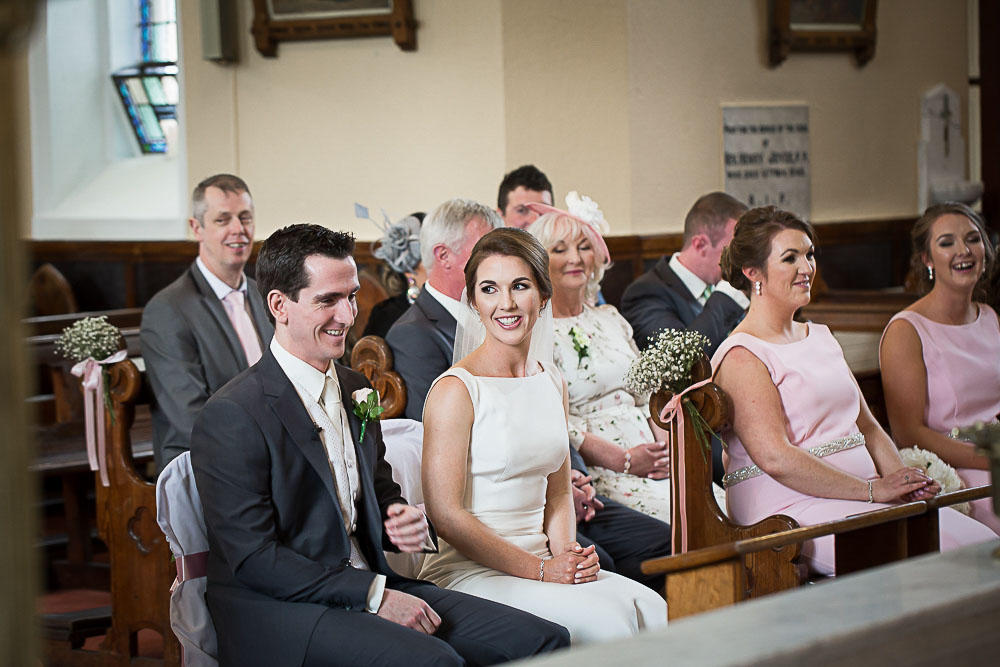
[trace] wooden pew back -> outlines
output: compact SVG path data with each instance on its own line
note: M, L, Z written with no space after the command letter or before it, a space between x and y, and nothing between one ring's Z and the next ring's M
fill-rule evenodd
M799 527L796 521L784 515L775 515L749 526L736 525L719 507L712 488L712 454L704 450L698 440L692 418L685 419L683 431L679 431L676 422L665 424L660 418L661 411L673 395L669 392L658 392L651 397L650 412L657 424L671 432L671 457L674 479L671 486L672 538L675 554L764 536ZM801 549L796 544L780 550L755 551L747 556L745 573L729 570L724 574L750 598L796 586L805 577L805 570L797 561ZM719 433L728 425L732 409L729 398L719 386L710 382L686 395L713 431ZM692 369L692 385L711 376L711 365L706 357ZM683 484L678 478L677 470L683 464ZM684 593L678 593L677 598L689 597Z
M387 343L380 337L371 335L361 338L355 345L351 355L351 368L365 375L379 394L380 404L385 410L380 418L387 419L399 417L404 413L407 401L406 388L401 376L393 370L393 355Z
M97 473L96 479L99 534L109 548L111 569L112 624L102 649L122 664L136 664L136 633L145 627L154 630L163 637L164 657L162 665L180 665L180 646L170 627L169 609L170 585L176 574L168 544L156 521L155 483L148 482L136 469L130 431L135 419L136 404L149 402L150 393L143 374L130 359L115 364L109 369L111 405L106 424L109 444L107 462L110 485L104 488Z

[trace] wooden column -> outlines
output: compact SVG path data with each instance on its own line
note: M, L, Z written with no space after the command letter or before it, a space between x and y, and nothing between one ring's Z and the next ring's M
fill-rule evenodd
M992 0L979 0L980 85L981 97L981 134L982 178L984 186L984 192L982 200L984 216L993 230L1000 230L1000 42L997 38L997 34L1000 29L1000 4Z
M25 139L16 135L16 53L26 47L26 31L33 14L33 0L16 0L6 3L0 14L0 285L0 311L4 321L0 331L0 418L0 592L0 665L37 665L37 641L35 603L37 572L34 549L35 531L35 477L27 473L33 445L28 439L25 400L27 379L21 320L24 309L25 273L23 244L19 237L20 214L17 142Z

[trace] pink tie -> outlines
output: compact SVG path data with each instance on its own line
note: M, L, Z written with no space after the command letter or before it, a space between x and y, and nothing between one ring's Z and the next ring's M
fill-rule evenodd
M226 295L223 301L228 316L238 336L246 356L249 365L255 364L262 355L258 336L244 304L244 292L235 290Z

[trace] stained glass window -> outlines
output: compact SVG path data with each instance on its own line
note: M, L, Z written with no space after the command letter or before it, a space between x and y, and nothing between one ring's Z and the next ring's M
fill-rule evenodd
M179 95L177 57L176 0L138 0L139 18L137 27L141 61L134 66L114 71L112 78L142 152L148 154L167 153L170 126L176 127L176 107Z

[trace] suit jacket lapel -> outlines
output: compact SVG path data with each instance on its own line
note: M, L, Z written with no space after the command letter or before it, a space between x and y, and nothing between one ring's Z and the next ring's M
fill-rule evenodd
M446 338L450 343L453 348L454 345L457 326L457 321L445 307L439 303L437 299L425 290L421 292L415 304L434 325Z
M248 295L251 317L261 340L261 347L262 349L268 346L273 335L273 326L268 318L267 307L257 288L256 283L251 281L248 277Z
M358 538L358 544L373 570L380 571L386 566L382 564L382 518L375 493L374 474L376 463L372 458L378 455L373 442L376 425L370 423L366 426L363 441L360 437L361 420L353 412L352 392L361 387L355 383L348 382L347 375L339 365L335 365L344 406L350 430L351 443L354 447L358 459L359 481L359 491L356 503L358 515L358 528L355 534ZM367 539L360 539L362 529ZM372 442L372 446L365 445Z
M188 269L201 298L201 302L211 319L215 322L238 369L242 370L248 367L246 356L238 337L226 312L225 308L204 277L195 263Z
M336 506L340 506L327 452L320 436L308 412L295 388L275 359L269 348L265 348L259 364L265 396L294 443L319 476Z
M684 283L669 266L669 257L663 256L657 263L655 267L655 272L666 287L679 297L684 305L689 309L689 314L686 320L689 321L699 314L703 308Z

